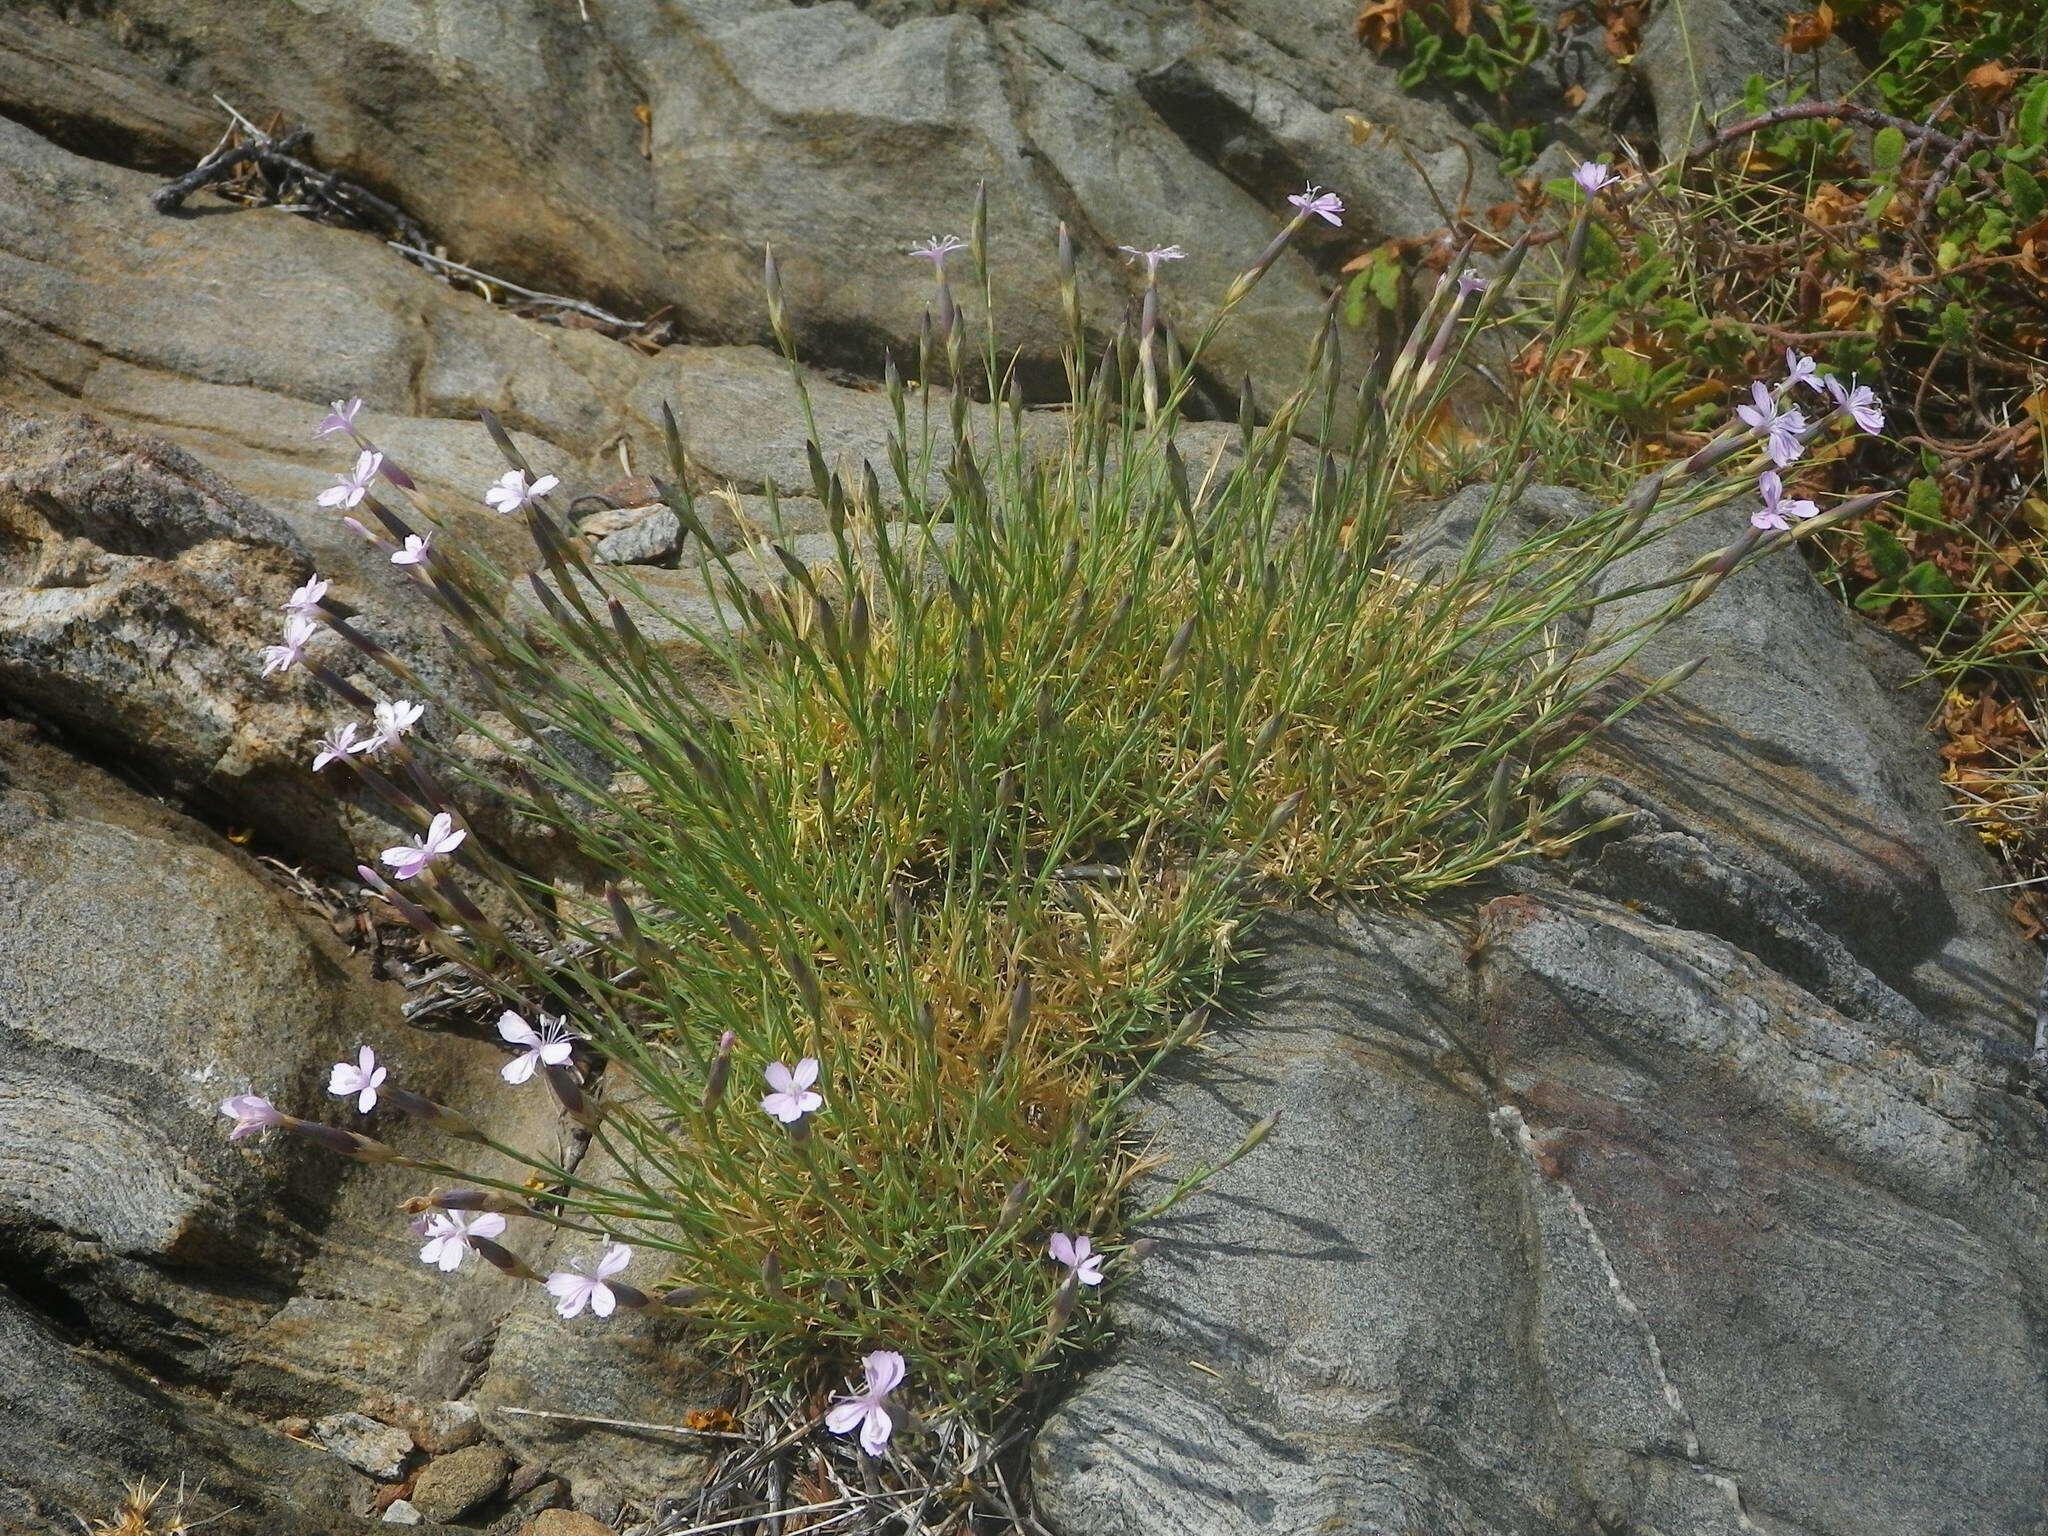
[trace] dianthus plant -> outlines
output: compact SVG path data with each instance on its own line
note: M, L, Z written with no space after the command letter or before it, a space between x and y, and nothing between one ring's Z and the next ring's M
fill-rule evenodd
M771 512L751 550L711 542L685 424L668 418L659 484L700 584L687 609L626 568L594 564L557 482L573 465L532 466L493 420L508 473L478 494L532 536L531 572L499 571L370 439L358 402L338 402L321 429L353 443L330 502L442 611L476 681L468 700L434 699L314 583L298 592L270 670L308 666L344 706L317 759L404 829L362 879L491 998L507 1093L551 1093L576 1128L574 1156L542 1156L415 1092L370 1049L332 1067L333 1093L360 1112L417 1116L479 1156L431 1160L238 1094L226 1107L239 1137L281 1126L354 1156L408 1162L445 1181L414 1201L423 1261L458 1283L468 1255L546 1287L564 1317L679 1310L751 1369L815 1389L855 1379L821 1424L880 1454L906 1423L997 1412L1092 1329L1095 1288L1129 1268L1127 1103L1165 1052L1193 1037L1246 921L1275 898L1419 899L1575 837L1557 771L1600 721L1671 684L1627 673L1632 656L1736 569L1860 507L1819 509L1784 486L1815 433L1872 424L1871 391L1833 386L1836 409L1812 421L1793 403L1825 402L1810 359L1756 388L1727 432L1610 508L1510 537L1514 484L1494 487L1468 545L1431 566L1399 551L1405 478L1476 344L1542 347L1566 321L1517 299L1518 248L1483 275L1453 261L1400 349L1347 372L1333 324L1313 344L1299 388L1225 427L1185 419L1215 337L1309 219L1342 217L1334 195L1313 194L1186 337L1168 319L1172 248L1140 243L1133 319L1104 333L1085 319L1065 231L1056 258L1067 330L1065 403L1029 411L994 332L984 229L918 246L936 281L912 380L885 372L894 425L880 463L836 463L812 433L809 486L827 525L802 554ZM1685 520L1726 517L1726 544L1658 581L1615 588L1595 578ZM799 409L811 411L770 258L766 302ZM551 849L552 865L491 846L486 823ZM1597 199L1574 211L1566 261L1577 265ZM956 298L949 261L973 265L973 296ZM1536 384L1507 444L1545 403Z

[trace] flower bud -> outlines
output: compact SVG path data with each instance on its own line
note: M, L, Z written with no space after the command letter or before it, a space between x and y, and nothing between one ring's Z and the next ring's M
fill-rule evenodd
M544 1283L543 1278L517 1256L493 1240L471 1234L467 1238L470 1247L487 1262L509 1276L532 1283Z
M462 1210L514 1215L531 1215L531 1209L526 1203L502 1192L466 1188L436 1189L425 1195L411 1196L402 1203L402 1209L412 1216L440 1210Z
M420 1120L445 1134L461 1139L480 1142L486 1139L471 1121L446 1106L404 1088L387 1084L382 1090L385 1100L404 1113Z
M570 1118L587 1129L595 1129L600 1118L598 1111L587 1100L575 1069L567 1064L549 1064L542 1068L551 1090L559 1105Z
M701 1108L707 1114L714 1110L722 1098L726 1089L730 1070L730 1056L736 1040L735 1032L727 1030L722 1035L716 1052L708 1070Z
M393 1163L409 1161L383 1142L340 1128L284 1115L279 1122L285 1128L338 1154L369 1163Z

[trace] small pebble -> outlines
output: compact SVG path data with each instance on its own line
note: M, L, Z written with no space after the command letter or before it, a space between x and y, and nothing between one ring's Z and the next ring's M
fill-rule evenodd
M503 1486L510 1465L503 1453L490 1446L472 1445L433 1460L416 1476L410 1500L427 1519L442 1522L455 1520L496 1495Z
M413 1448L411 1436L405 1431L378 1422L361 1413L345 1412L324 1417L312 1424L312 1433L321 1446L371 1477L388 1483L401 1477Z
M519 1532L519 1536L615 1536L613 1529L587 1514L568 1509L554 1509L543 1512L527 1523Z
M472 1403L451 1400L416 1405L412 1416L404 1421L419 1448L433 1455L443 1455L475 1444L482 1436L481 1418L477 1409Z
M402 1499L393 1502L385 1511L381 1519L386 1523L405 1525L420 1525L423 1519L422 1513L411 1503Z

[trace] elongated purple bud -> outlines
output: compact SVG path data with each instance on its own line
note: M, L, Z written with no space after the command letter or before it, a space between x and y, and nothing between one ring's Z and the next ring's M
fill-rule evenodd
M323 664L311 661L304 662L307 672L324 686L353 707L366 712L374 710L376 701L356 686Z
M445 1134L469 1141L481 1142L486 1139L471 1121L446 1106L406 1089L386 1084L381 1091L385 1100L404 1113L432 1126Z
M588 1129L595 1129L600 1116L584 1095L580 1081L574 1068L566 1064L550 1064L542 1067L551 1091L564 1112L571 1118Z
M652 1298L637 1288L616 1279L610 1279L605 1282L618 1306L638 1310L652 1305Z
M1026 975L1015 984L1010 995L1004 1049L1005 1058L1013 1055L1024 1035L1032 1009L1033 989L1030 976Z
M784 967L799 993L804 1007L812 1018L822 1024L824 1017L822 992L814 969L805 957L791 949L784 951L782 956Z
M1265 275L1303 226L1308 217L1307 212L1298 212L1275 236L1249 269L1234 280L1226 292L1224 303L1226 307L1242 299Z
M509 1276L531 1283L544 1283L544 1278L513 1253L493 1240L470 1233L465 1237L471 1249L487 1262Z
M1077 1305L1079 1290L1079 1275L1071 1273L1056 1295L1048 1316L1049 1327L1056 1333L1070 1320Z
M409 1215L417 1216L436 1211L474 1211L527 1216L532 1214L531 1208L524 1202L503 1192L466 1188L436 1189L425 1195L413 1196L402 1202L402 1209Z
M736 1040L735 1032L728 1030L722 1034L716 1053L709 1068L701 1108L707 1114L715 1109L726 1091L730 1069L730 1056Z
M1021 1218L1029 1191L1029 1182L1021 1178L1011 1185L997 1219L995 1230L999 1232L1008 1229Z
M341 1128L283 1115L278 1123L294 1133L343 1156L369 1163L394 1163L410 1161L383 1142Z
M759 961L766 961L758 935L751 925L737 912L728 912L725 919L725 926L734 939L741 944Z
M378 872L366 865L358 865L357 872L364 884L377 891L379 895L397 911L403 920L425 935L435 935L441 931L441 926L436 918L386 882Z

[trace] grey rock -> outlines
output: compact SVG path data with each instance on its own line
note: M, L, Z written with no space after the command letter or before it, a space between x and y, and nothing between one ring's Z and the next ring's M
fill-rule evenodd
M135 1347L119 1296L145 1314L159 1307L166 1271L241 1280L204 1286L191 1303L214 1329L253 1325L270 1309L304 1251L280 1211L305 1210L331 1188L332 1176L291 1146L257 1158L223 1144L216 1106L228 1094L260 1086L289 1108L313 1108L326 1059L370 1030L373 998L345 984L337 947L299 920L238 852L108 778L72 764L18 722L0 724L0 1081L13 1108L0 1125L0 1226L13 1241L36 1242L60 1233L95 1250L108 1269L87 1292L96 1328ZM207 1370L204 1345L183 1357L185 1370ZM172 1328L170 1347L192 1348L192 1329Z
M1565 1535L1598 1528L1695 1536L1749 1530L1829 1534L2025 1529L2043 1494L2038 1288L2048 1264L2028 1225L2046 1194L2035 1152L2048 1140L2041 1106L1906 1056L1729 944L1647 922L1607 903L1554 891L1493 902L1475 929L1443 917L1276 919L1263 930L1258 1002L1213 1060L1163 1089L1145 1123L1177 1171L1226 1154L1255 1119L1282 1111L1270 1141L1158 1224L1163 1247L1125 1287L1117 1354L1058 1411L1038 1442L1036 1486L1062 1536L1236 1529L1234 1509L1271 1528ZM1877 1413L1883 1427L1846 1437L1839 1427Z
M403 1525L419 1525L424 1518L421 1510L413 1503L404 1499L400 1499L387 1506L380 1519L385 1523Z
M1910 669L1785 558L1746 572L1634 661L1641 678L1705 657L1684 689L1631 717L1574 766L1585 816L1621 815L1623 824L1561 864L1505 870L1515 895L1418 916L1267 919L1255 996L1216 1054L1157 1091L1144 1128L1168 1158L1159 1183L1227 1154L1253 1121L1281 1110L1272 1139L1158 1224L1162 1250L1126 1284L1117 1353L1054 1415L1037 1444L1039 1497L1061 1536L1235 1529L1215 1512L1237 1508L1265 1527L1562 1536L1592 1529L1698 1536L1744 1531L1826 1536L2035 1529L2045 1493L2041 1209L2048 1112L2012 1080L2038 964L2001 910L1981 851L1945 821L1923 715L1895 687ZM1680 567L1731 534L1701 521L1604 578L1604 592ZM1473 536L1452 503L1412 554L1456 552ZM1646 598L1597 610L1595 641L1642 615Z
M583 1512L569 1509L551 1509L541 1513L521 1529L520 1536L615 1536L612 1527Z
M492 1446L476 1444L437 1457L418 1473L410 1499L420 1514L432 1521L447 1522L460 1518L500 1493L511 1466L504 1454Z
M626 1503L650 1509L664 1496L697 1486L713 1459L700 1445L679 1437L498 1411L544 1404L553 1412L602 1420L676 1425L690 1409L724 1407L733 1402L734 1382L711 1365L693 1344L689 1319L621 1309L608 1319L561 1320L547 1295L534 1286L502 1320L488 1372L473 1394L494 1439L519 1461L542 1468L568 1483L577 1510L612 1522ZM534 1266L544 1272L588 1257L589 1239L561 1233ZM608 1153L594 1146L578 1173L599 1185L624 1176ZM658 1257L645 1249L629 1279L657 1294L661 1288Z
M542 1476L535 1477L523 1487L524 1476L538 1469L522 1467L516 1469L505 1490L506 1507L504 1513L492 1522L490 1529L494 1536L518 1536L537 1527L540 1518L552 1512L569 1513L570 1495L566 1485L558 1479Z
M474 1404L460 1399L420 1405L406 1423L417 1446L431 1455L437 1456L475 1444L482 1436L481 1417Z
M594 546L595 557L601 562L609 564L664 564L673 562L680 552L683 536L678 517L673 511L660 507L626 527L605 537Z
M1573 775L1604 775L1627 803L1644 811L1643 831L1672 830L1705 839L1723 856L1774 885L1791 906L1841 942L1871 973L1923 1009L1936 1029L1919 1048L1971 1055L1984 1034L2014 1030L2027 1013L2037 961L1999 901L1979 893L2001 879L1983 848L1949 816L1926 695L1902 692L1912 660L1818 588L1795 553L1786 552L1724 583L1706 603L1650 644L1631 664L1637 677L1651 678L1697 658L1706 664L1676 691L1631 715L1573 766ZM1710 516L1693 520L1601 577L1603 594L1675 571L1738 532ZM1653 594L1602 606L1595 620L1595 640L1640 619L1661 599ZM1648 887L1627 894L1656 899Z
M912 343L928 294L928 269L902 254L938 222L962 226L979 184L988 184L993 258L1006 275L1005 328L1041 371L1060 328L1047 248L1057 219L1075 228L1092 312L1111 323L1137 291L1117 244L1186 243L1190 326L1267 239L1302 181L1336 186L1367 239L1424 233L1471 179L1477 207L1508 194L1450 109L1400 93L1392 70L1354 43L1344 15L1270 4L1225 9L1071 0L1031 8L764 4L740 9L700 0L652 13L625 6L586 18L543 7L506 13L484 30L436 26L425 13L267 11L255 16L217 0L140 0L120 25L90 17L52 26L35 6L0 29L10 114L56 132L106 99L109 117L156 159L204 154L220 128L207 94L216 91L257 116L280 109L310 125L320 161L395 195L467 260L521 282L648 311L670 305L688 334L726 341L766 339L758 253L773 244L801 341L839 361L870 368L876 342ZM1217 355L1219 375L1288 373L1317 322L1324 255L1312 238L1277 266ZM1411 148L1354 141L1346 114L1394 126Z
M1676 0L1651 10L1643 29L1635 66L1654 109L1660 146L1667 157L1678 155L1715 126L1715 120L1741 101L1749 79L1759 75L1773 84L1772 105L1786 99L1782 83L1789 74L1804 87L1807 100L1837 99L1853 92L1866 75L1852 50L1839 37L1831 37L1811 54L1793 59L1780 43L1789 12L1771 0Z
M172 792L243 804L271 829L337 819L332 803L288 757L303 741L318 704L302 675L261 683L261 649L276 640L277 609L292 588L312 573L304 551L283 524L170 445L113 433L87 418L44 420L5 411L0 422L0 690L93 745L144 759ZM347 667L345 646L323 636L311 654Z
M292 1441L235 1415L171 1393L66 1331L54 1318L30 1310L13 1290L0 1290L0 1355L9 1367L0 1374L0 1528L15 1536L78 1536L81 1516L111 1521L131 1483L188 1480L184 1517L228 1536L332 1536L356 1478L340 1461L314 1446ZM157 1529L174 1510L167 1500Z
M421 1283L415 1239L395 1208L423 1182L407 1169L348 1164L280 1132L230 1146L217 1105L232 1092L261 1091L288 1111L332 1122L354 1122L324 1090L328 1065L370 1041L413 1089L476 1114L515 1142L551 1147L560 1133L555 1115L534 1096L513 1095L497 1077L502 1055L487 1043L413 1030L398 1019L396 988L370 982L329 932L300 913L248 857L181 816L57 752L18 722L0 723L0 1094L13 1108L0 1121L0 1260L81 1317L96 1339L188 1389L219 1392L266 1417L334 1412L378 1391L446 1398L475 1371L463 1356L511 1303L519 1284L490 1270ZM382 1109L368 1129L410 1153L446 1154L446 1141ZM477 1171L523 1176L495 1162Z
M395 1481L402 1476L414 1448L410 1436L402 1430L382 1423L356 1412L345 1412L320 1418L313 1425L313 1435L324 1448L372 1478L387 1482Z

